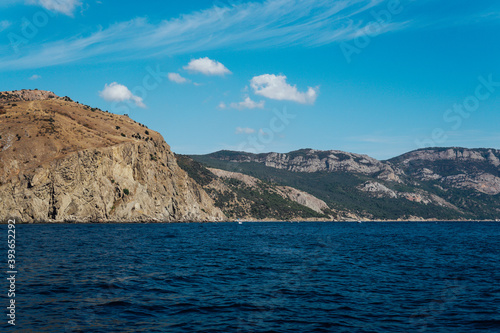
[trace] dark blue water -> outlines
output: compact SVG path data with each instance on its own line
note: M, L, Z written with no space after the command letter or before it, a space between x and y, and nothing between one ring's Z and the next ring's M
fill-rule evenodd
M500 332L500 223L243 223L194 224L185 224L17 225L17 257L18 275L16 299L16 328L6 325L6 309L2 314L2 331L37 332L481 332ZM7 305L6 294L8 287L6 282L1 300L3 310ZM6 225L0 231L6 236Z

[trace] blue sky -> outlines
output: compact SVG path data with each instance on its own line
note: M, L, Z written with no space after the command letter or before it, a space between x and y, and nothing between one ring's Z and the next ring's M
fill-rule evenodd
M346 0L192 1L180 3L144 0L140 2L121 0L5 0L0 3L0 90L41 89L119 114L127 113L134 119L161 133L174 152L192 154L228 149L256 152L285 152L301 148L334 149L366 154L383 159L426 146L500 147L500 5L499 1L400 0Z

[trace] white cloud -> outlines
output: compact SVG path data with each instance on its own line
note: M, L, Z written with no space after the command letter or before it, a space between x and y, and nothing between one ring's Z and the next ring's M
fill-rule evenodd
M240 109L240 110L243 109L247 108L248 109L260 108L260 109L264 108L264 106L265 102L263 101L258 102L258 103L250 99L250 97L246 97L244 100L244 101L237 103L231 103L230 106L231 108Z
M207 75L218 75L222 76L226 74L231 74L231 72L221 63L217 61L209 59L207 56L203 58L195 59L191 60L189 64L183 67L186 70L194 72L198 72Z
M184 83L190 82L189 80L183 77L179 74L177 73L168 73L168 79L173 82L181 84Z
M0 70L15 70L45 67L82 61L98 62L119 60L144 59L162 56L171 56L224 49L243 50L294 46L315 47L352 40L361 33L366 32L366 27L373 24L373 11L387 10L387 1L379 0L313 0L303 1L281 0L268 0L264 1L243 1L236 4L218 6L150 24L145 18L138 18L128 21L120 22L104 28L98 27L91 35L78 34L50 42L34 39L17 54L8 51L8 44L0 45ZM379 34L405 30L412 28L427 28L430 22L436 22L435 18L424 16L409 23L408 19L416 7L417 13L428 12L431 16L432 10L422 10L417 4L424 6L431 1L408 1L413 5L405 8L403 13L393 17ZM470 13L466 15L446 17L435 24L439 27L467 23L466 17L477 15L477 13ZM71 13L69 4L80 2L75 0L44 0L47 7L50 3L54 9L59 2L66 4L56 7ZM39 3L43 0L32 0ZM0 6L5 5L1 0Z
M227 107L225 103L224 102L220 102L218 106L218 108L222 109L226 109Z
M242 128L243 127L237 127L235 133L236 134L251 134L255 132L255 130L251 128L246 127Z
M41 79L41 76L36 74L32 75L29 79L30 80L36 80Z
M11 26L11 22L6 20L2 20L1 22L0 20L0 32L6 29L10 26Z
M99 94L105 101L116 102L133 101L137 106L142 108L146 108L146 106L143 102L142 98L134 95L132 93L127 87L116 82L112 82L111 84L105 84L105 88Z
M69 16L73 16L73 14L77 6L80 6L82 3L78 0L35 0L35 3L49 10L62 13Z
M265 74L264 75L256 76L251 79L250 84L251 88L253 89L255 94L263 96L271 99L292 101L304 104L313 104L317 98L318 88L311 88L310 86L306 92L299 92L295 85L291 85L286 82L287 77L283 75Z

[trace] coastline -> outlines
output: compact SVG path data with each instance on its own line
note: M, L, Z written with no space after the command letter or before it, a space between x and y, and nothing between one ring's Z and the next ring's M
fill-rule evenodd
M500 219L474 220L447 220L427 219L417 220L413 219L383 220L339 220L317 219L301 219L285 220L265 219L261 220L253 219L225 220L227 221L161 221L152 219L139 221L135 220L125 221L118 220L94 221L86 220L60 221L48 220L32 222L24 222L18 218L10 218L10 220L15 219L17 224L30 224L34 225L51 224L156 224L189 223L202 223L206 224L217 223L264 223L268 222L275 223L309 223L313 222L330 223L396 223L400 222L405 223L409 222L414 223L424 222L428 223L437 222L455 223L478 222L500 222ZM7 225L9 219L0 220L0 225Z

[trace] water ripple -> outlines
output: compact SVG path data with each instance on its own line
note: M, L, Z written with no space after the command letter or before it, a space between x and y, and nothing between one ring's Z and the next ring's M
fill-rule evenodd
M500 223L247 223L240 225L232 223L196 224L166 224L18 225L18 275L16 301L19 306L17 324L14 329L3 324L2 331L23 332L438 332L500 332L500 241Z

